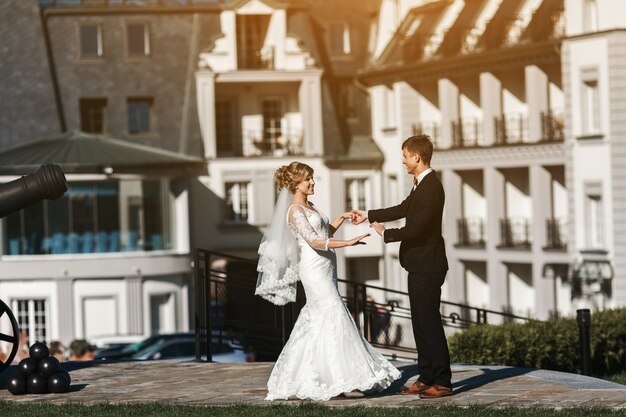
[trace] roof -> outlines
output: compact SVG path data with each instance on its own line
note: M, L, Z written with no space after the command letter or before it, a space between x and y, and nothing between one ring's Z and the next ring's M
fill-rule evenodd
M384 155L376 143L370 136L362 135L353 135L347 152L343 155L339 155L326 158L326 163L339 162L361 162L381 164L384 160Z
M164 171L184 168L194 170L199 169L206 164L203 159L144 145L136 144L126 141L105 136L88 134L80 131L65 132L46 136L10 147L0 151L0 174L15 174L22 175L32 172L44 164L59 164L65 173L102 173L105 168L112 168L115 173L139 173L153 171Z

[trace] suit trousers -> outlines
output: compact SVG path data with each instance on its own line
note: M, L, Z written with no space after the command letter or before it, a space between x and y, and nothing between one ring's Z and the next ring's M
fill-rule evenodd
M440 314L441 290L446 274L445 272L410 272L408 276L408 291L411 308L412 325L418 354L418 370L420 375L417 379L427 385L440 385L452 388L451 381L450 356Z

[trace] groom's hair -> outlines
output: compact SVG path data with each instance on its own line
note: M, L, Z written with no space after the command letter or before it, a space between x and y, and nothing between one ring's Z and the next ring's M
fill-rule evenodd
M424 134L408 137L402 144L402 150L407 149L410 154L419 154L421 158L425 164L429 165L432 157L433 151L433 144L429 136Z

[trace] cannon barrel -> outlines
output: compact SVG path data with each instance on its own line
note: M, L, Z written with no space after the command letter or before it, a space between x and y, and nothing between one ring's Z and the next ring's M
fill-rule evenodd
M5 184L0 185L0 218L4 217L12 213L43 199L56 199L61 197L67 191L68 187L64 173L58 165L48 164L41 166L36 172Z

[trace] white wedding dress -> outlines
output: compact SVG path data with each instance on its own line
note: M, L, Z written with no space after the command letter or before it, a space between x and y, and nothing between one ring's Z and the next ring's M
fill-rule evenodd
M301 311L288 341L275 364L268 382L267 400L298 398L302 399L325 400L355 390L384 389L401 376L400 372L362 337L349 311L343 302L338 291L336 273L336 256L334 250L328 250L329 221L326 216L313 209L294 204L289 207L287 217L289 228L296 238L300 251L300 261L298 273L306 294L306 304Z

